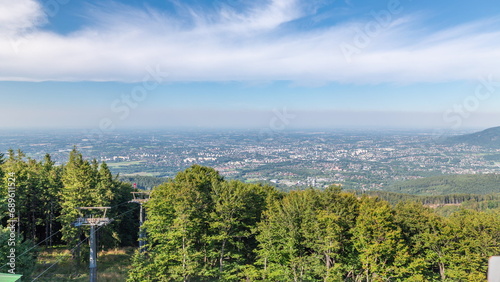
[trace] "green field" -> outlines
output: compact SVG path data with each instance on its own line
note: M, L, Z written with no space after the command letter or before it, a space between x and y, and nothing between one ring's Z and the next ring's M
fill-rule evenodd
M142 165L146 162L144 161L129 161L127 162L123 161L125 162L121 162L107 163L107 165L111 168L117 168L130 166L137 165Z
M129 173L125 174L125 173L119 175L124 176L145 176L156 177L160 175L160 173L156 172L138 172L134 173Z

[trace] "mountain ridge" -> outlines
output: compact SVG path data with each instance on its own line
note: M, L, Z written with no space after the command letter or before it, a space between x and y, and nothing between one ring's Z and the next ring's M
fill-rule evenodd
M492 127L478 132L457 136L450 137L446 140L451 143L463 143L471 145L475 145L492 148L500 148L500 126L495 126L497 127Z

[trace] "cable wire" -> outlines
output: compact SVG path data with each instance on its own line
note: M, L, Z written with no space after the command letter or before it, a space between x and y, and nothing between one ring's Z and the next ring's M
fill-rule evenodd
M61 232L61 230L58 231L50 236L46 238L32 247L21 254L22 255L17 256L17 258L18 258L27 253L27 252L40 245L47 240ZM119 204L115 205L109 208L114 208L125 204L130 203L130 201L126 201ZM0 269L8 265L8 263L7 263L2 266L0 266ZM120 215L115 216L118 217L122 215Z
M31 281L33 281L37 280L40 277L50 269L58 263L65 257L70 256L68 255L66 255L59 259L51 265L36 277ZM70 250L70 254L71 254L72 251L78 247L83 243L89 239L88 237L78 243L74 248ZM122 216L130 212L134 211L137 207L136 208L132 208L131 210L124 212L114 217L115 218L121 217ZM96 232L100 229L106 225L102 225L95 229L95 233Z

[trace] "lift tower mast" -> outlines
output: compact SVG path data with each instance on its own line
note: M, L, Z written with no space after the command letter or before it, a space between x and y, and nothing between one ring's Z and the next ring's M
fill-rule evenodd
M90 247L90 253L89 268L90 272L89 279L90 282L97 282L97 253L96 230L96 226L102 226L108 224L114 220L106 217L106 211L111 207L78 207L77 209L79 210L82 216L77 219L74 223L74 227L85 226L90 226L90 239L89 243ZM96 217L96 212L91 211L96 210L103 213L102 217ZM86 215L82 214L86 211Z
M142 228L145 218L145 212L143 212L143 204L147 202L149 200L151 191L143 191L141 192L131 192L133 196L133 200L129 201L132 203L138 203L140 206L140 215L139 222L140 220L139 241L139 250L141 253L145 251L145 238L146 236L143 227Z

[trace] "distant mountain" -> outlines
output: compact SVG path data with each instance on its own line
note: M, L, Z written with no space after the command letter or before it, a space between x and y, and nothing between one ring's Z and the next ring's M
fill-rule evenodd
M463 135L451 137L446 140L451 143L463 143L471 145L476 145L491 148L500 148L500 126L497 127L489 128L485 130L478 132L470 134Z

